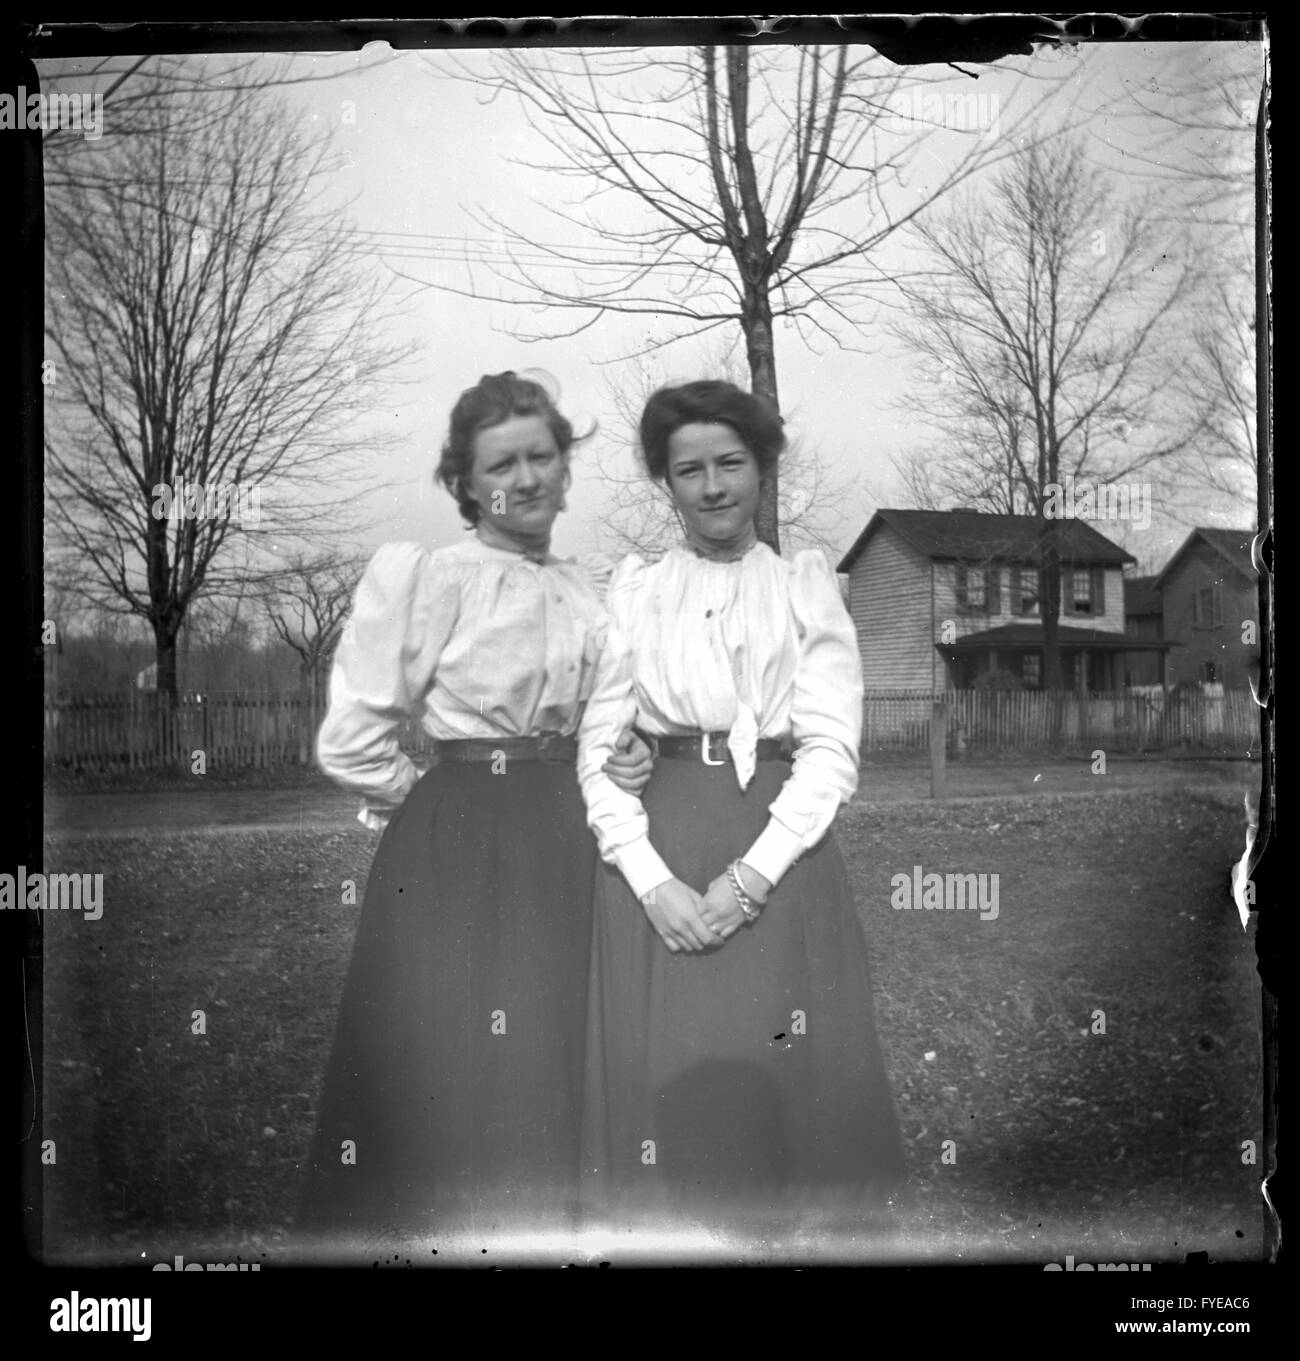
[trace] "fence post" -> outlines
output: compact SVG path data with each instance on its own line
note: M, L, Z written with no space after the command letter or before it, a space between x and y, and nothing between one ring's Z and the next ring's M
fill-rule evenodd
M937 799L946 797L947 789L946 762L946 751L948 708L945 702L933 702L930 729L931 793L931 797Z

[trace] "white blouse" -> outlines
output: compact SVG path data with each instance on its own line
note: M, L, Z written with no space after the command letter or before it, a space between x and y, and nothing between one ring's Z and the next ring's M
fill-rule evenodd
M414 543L391 543L377 550L362 578L332 666L329 709L316 742L319 766L336 781L364 797L361 820L375 829L383 826L417 781L418 771L398 746L398 724L411 714L434 739L527 736L551 730L572 736L591 688L607 621L598 591L601 561L538 563L523 554L488 545L473 537L451 547L429 551Z
M609 632L581 727L578 772L602 856L618 867L637 897L675 876L649 841L647 817L640 799L619 790L600 769L630 724L656 736L699 730L727 732L738 783L746 788L754 771L754 741L791 736L796 748L791 773L771 807L768 825L742 859L775 885L797 858L818 843L858 784L863 686L856 635L832 570L820 552L805 551L786 562L760 542L735 562L704 560L683 544L649 567L636 555L621 562L608 588Z

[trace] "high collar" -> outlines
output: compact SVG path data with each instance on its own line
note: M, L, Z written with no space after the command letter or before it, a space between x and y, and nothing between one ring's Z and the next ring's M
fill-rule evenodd
M527 547L503 535L484 534L481 524L474 529L475 540L479 546L498 552L527 560L539 565L547 565L556 561L549 549L549 538L545 546Z
M688 538L683 540L680 546L682 552L700 561L722 564L731 564L741 561L758 548L762 542L756 535L753 540L742 547L718 553L708 551L701 548Z

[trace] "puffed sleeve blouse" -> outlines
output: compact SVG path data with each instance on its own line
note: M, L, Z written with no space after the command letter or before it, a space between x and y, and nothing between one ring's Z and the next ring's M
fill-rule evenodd
M818 843L858 784L863 686L856 635L832 570L821 553L807 550L786 561L759 542L736 562L718 562L699 557L686 545L673 549L652 566L632 555L616 569L608 594L609 632L580 729L579 776L602 857L617 866L638 898L674 875L655 849L641 799L619 790L601 770L624 729L633 724L646 733L728 732L738 781L743 789L753 772L753 742L760 738L793 738L793 770L770 807L768 825L742 859L775 885L798 857Z
M317 739L318 763L330 777L363 797L362 822L380 828L417 782L418 771L398 746L398 724L412 714L434 739L528 736L550 731L573 736L592 685L607 622L591 562L538 561L472 538L448 548L427 550L413 543L390 543L377 551L362 576L331 670L329 709Z

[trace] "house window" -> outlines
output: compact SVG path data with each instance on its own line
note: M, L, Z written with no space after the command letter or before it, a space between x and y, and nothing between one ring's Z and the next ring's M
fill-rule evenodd
M1193 595L1193 627L1201 629L1222 627L1222 594L1220 584L1215 583L1195 591Z
M1075 568L1069 573L1070 587L1069 585L1070 611L1076 614L1093 614L1092 574L1088 568Z
M958 607L970 613L997 614L1001 611L1001 586L998 567L959 566L955 570L955 594Z
M1012 612L1019 616L1037 616L1039 612L1038 581L1037 569L1030 567L1018 567L1013 570L1012 581Z
M959 567L957 571L956 593L959 605L970 611L986 612L988 608L988 581L986 571L982 568Z
M1105 567L1098 565L1090 567L1063 567L1061 574L1062 597L1061 608L1064 614L1100 617L1105 615Z
M1026 688L1041 688L1042 680L1042 661L1041 654L1035 653L1027 653L1022 657L1021 668L1021 676L1022 682Z

